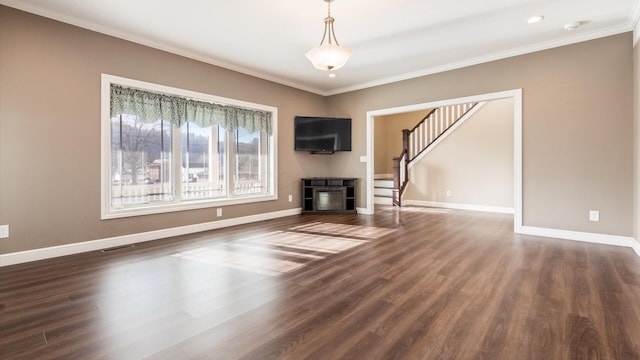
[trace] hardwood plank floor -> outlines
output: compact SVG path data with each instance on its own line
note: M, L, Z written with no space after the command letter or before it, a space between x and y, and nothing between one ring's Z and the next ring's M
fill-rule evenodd
M513 220L507 215L426 208L403 208L379 207L375 216L343 215L302 215L101 251L0 268L0 358L5 359L579 359L640 359L640 260L631 249L513 234Z

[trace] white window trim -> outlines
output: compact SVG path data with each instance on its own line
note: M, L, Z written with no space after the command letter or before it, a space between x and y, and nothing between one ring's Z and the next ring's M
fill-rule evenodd
M278 200L277 157L278 111L276 107L242 101L151 83L115 76L103 73L101 77L101 219L109 219L172 212L233 205ZM143 89L211 102L271 112L272 116L272 126L271 143L269 144L271 177L269 183L271 195L264 195L246 196L235 198L230 194L225 199L212 199L177 201L150 205L146 204L140 207L128 207L124 209L111 209L111 182L109 178L111 162L111 131L110 90L111 84L115 84Z

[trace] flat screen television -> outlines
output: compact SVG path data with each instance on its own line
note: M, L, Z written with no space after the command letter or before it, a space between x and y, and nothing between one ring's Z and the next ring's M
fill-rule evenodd
M331 153L339 151L351 151L351 118L345 118L319 117L303 116L296 116L294 120L294 146L296 151L305 151L313 153Z

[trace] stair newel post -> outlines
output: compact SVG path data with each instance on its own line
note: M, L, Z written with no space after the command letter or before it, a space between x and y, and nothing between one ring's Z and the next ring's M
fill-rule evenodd
M400 170L399 172L400 166L400 157L396 157L398 158L393 158L393 176L394 188L395 190L399 189L400 179Z
M399 157L393 158L393 175L394 187L392 199L394 205L400 206L400 201L401 193L402 189L405 184L407 175L408 163L409 142L409 138L411 131L407 129L402 129L402 147L403 147L401 155Z
M403 150L404 156L402 162L401 160L400 179L399 185L397 188L399 191L399 196L400 196L406 185L408 178L408 164L410 159L409 152L410 137L411 131L407 129L402 129L403 139ZM400 201L398 198L398 204Z
M402 132L402 151L408 154L409 154L409 143L410 143L409 139L411 131L408 129L403 129Z
M400 199L401 177L401 173L402 159L406 158L406 152L403 151L400 157L393 158L393 180L394 186L392 194L392 203L396 206L400 206Z
M409 150L410 144L409 138L411 135L411 130L406 129L402 129L402 152L408 155L406 156L410 158L410 153L413 152Z

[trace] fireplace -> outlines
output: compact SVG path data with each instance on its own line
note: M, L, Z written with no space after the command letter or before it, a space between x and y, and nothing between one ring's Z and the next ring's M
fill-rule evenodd
M356 178L306 178L302 180L302 212L327 213L356 213Z
M344 209L345 199L345 189L341 188L337 189L327 188L316 188L316 197L315 195L316 202L315 206L316 210L321 211L340 211Z

